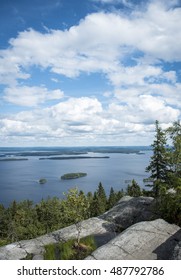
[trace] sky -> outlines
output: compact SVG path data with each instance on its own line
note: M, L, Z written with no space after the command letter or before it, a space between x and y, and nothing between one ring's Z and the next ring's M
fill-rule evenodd
M155 121L158 120L163 129L169 126L175 121L180 120L181 114L181 0L151 0L147 1L127 0L0 0L0 146L109 146L150 145L154 139Z

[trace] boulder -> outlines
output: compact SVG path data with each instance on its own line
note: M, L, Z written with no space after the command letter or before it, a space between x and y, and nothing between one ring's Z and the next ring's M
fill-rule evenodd
M124 196L113 208L102 215L99 217L101 218L111 222L113 222L118 225L120 229L125 229L134 224L143 221L147 221L152 220L157 218L159 217L155 214L154 207L155 201L154 203L154 198L150 197L136 197Z
M157 219L153 221L146 221L138 223L133 225L113 239L106 244L102 246L96 250L88 257L85 259L91 260L95 259L100 260L153 260L158 259L163 260L168 259L172 259L175 247L179 241L181 241L180 231L181 231L180 227L170 224L165 221L161 219ZM181 256L177 253L177 259Z

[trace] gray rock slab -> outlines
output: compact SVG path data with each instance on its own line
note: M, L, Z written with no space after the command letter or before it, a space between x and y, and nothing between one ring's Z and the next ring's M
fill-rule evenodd
M28 254L32 254L34 256L33 259L37 257L43 256L44 250L44 246L52 243L56 243L60 241L66 241L73 238L77 238L77 229L75 225L71 225L71 226L55 231L49 234L44 235L30 240L25 240L14 243L1 247L0 248L0 260L10 259L15 260L25 258ZM92 218L82 222L81 226L82 228L81 233L81 237L85 237L91 235L99 236L99 240L100 244L104 244L108 240L110 240L114 235L114 224L99 218ZM102 242L100 240L102 235Z
M159 217L155 214L154 207L154 198L150 197L135 197L125 196L110 210L101 215L100 218L104 219L119 225L119 227L125 229L134 224L143 221L147 221L155 219Z
M180 230L178 226L170 224L161 219L159 219L152 221L140 222L130 227L124 231L105 245L100 247L96 250L88 257L85 259L111 260L125 260L129 259L136 260L142 260L166 259L170 259L175 246L175 237Z
M13 260L25 258L27 256L27 252L23 249L20 247L19 243L14 243L1 247L0 248L0 260Z

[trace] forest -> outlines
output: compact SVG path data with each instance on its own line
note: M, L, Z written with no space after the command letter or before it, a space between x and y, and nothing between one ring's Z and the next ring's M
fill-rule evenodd
M175 122L168 128L163 130L157 120L155 123L155 138L151 146L153 151L149 165L145 168L148 173L147 185L147 189L142 189L133 178L132 183L128 185L126 190L115 191L113 187L110 188L110 192L107 196L101 181L94 193L89 192L86 194L77 188L70 189L67 193L64 194L64 200L57 197L51 197L36 204L32 201L26 200L20 202L14 201L6 208L0 204L0 246L17 241L25 239L30 239L53 231L81 221L88 218L98 216L111 208L125 195L129 195L134 197L141 196L151 196L155 198L155 209L162 218L171 223L181 226L181 126L179 121Z

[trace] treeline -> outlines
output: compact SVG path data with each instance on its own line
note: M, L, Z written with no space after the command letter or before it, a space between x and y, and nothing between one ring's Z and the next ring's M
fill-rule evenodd
M2 205L0 205L0 245L2 245L20 240L33 238L67 226L75 223L80 211L81 211L81 220L100 215L112 207L125 193L122 191L116 191L111 187L109 196L107 196L104 188L100 182L97 189L94 193L90 192L86 194L82 191L78 191L78 189L72 189L65 195L65 199L60 199L56 197L41 200L40 202L35 205L33 201L27 200L19 202L13 201L7 209ZM70 193L74 193L74 201L70 201ZM68 209L71 214L67 215L67 209ZM84 205L84 208L81 206Z

